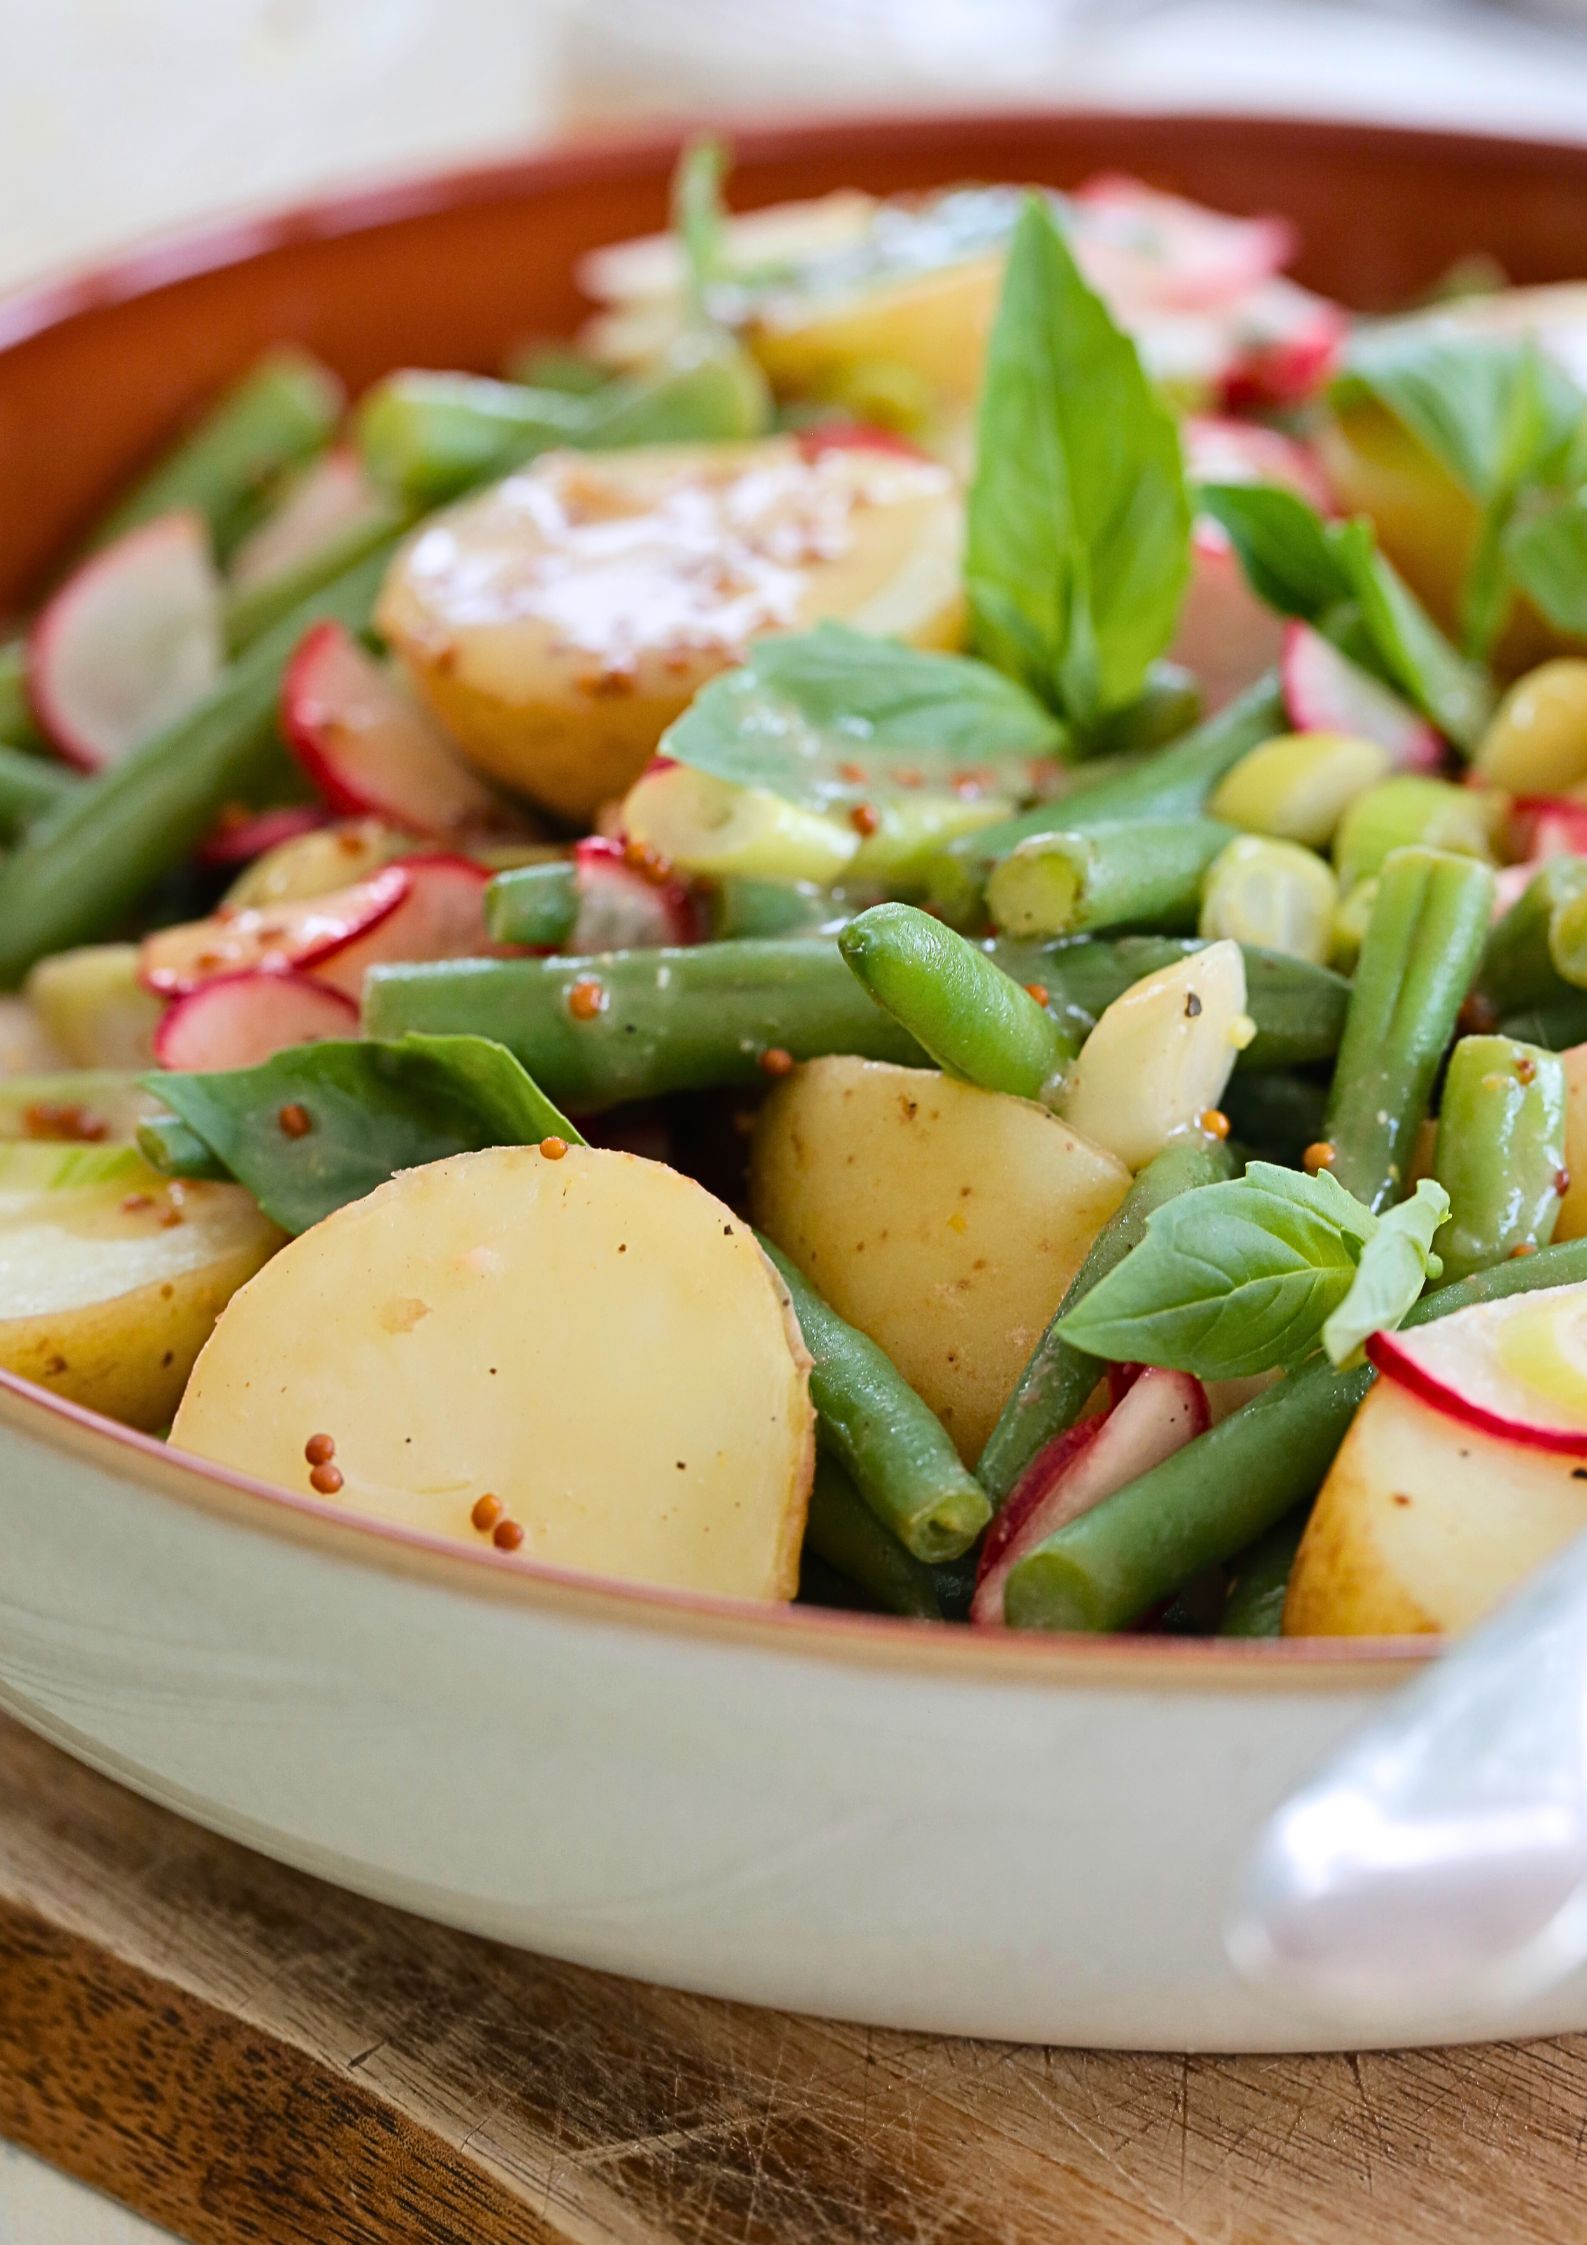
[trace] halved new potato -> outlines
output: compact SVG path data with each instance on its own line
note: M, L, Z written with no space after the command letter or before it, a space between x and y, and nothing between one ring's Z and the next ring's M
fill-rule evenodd
M941 1418L966 1461L973 1464L1034 1346L1094 1238L1129 1186L1124 1164L1037 1104L972 1087L931 1071L836 1056L809 1062L775 1090L762 1111L753 1151L752 1192L757 1222L843 1317L873 1338Z
M675 446L549 456L426 525L395 559L376 619L436 714L475 764L569 819L585 819L638 778L664 730L709 678L738 659L750 638L834 618L926 647L953 647L962 635L962 508L956 478L938 463L868 446L809 451L789 436L739 445Z
M1388 1378L1380 1378L1360 1407L1318 1498L1292 1572L1282 1623L1285 1635L1362 1635L1462 1631L1479 1621L1587 1525L1587 1470L1581 1457L1534 1448L1491 1434L1431 1406Z
M240 1186L168 1180L150 1168L132 1149L12 1143L0 1148L0 1363L61 1396L148 1431L169 1421L195 1359L225 1302L266 1261L283 1237Z
M153 1065L153 1034L164 1010L163 1004L144 987L139 976L139 946L131 943L107 943L74 948L45 957L30 971L25 988L26 1000L67 1065L87 1069L135 1069Z
M465 1154L403 1173L294 1240L232 1303L199 1360L171 1433L176 1445L307 1494L313 1484L305 1447L317 1433L333 1438L338 1502L357 1512L478 1544L504 1519L520 1529L523 1556L622 1578L758 1599L792 1598L814 1457L807 1358L780 1284L747 1227L694 1181L636 1155L574 1146L554 1161L532 1146Z

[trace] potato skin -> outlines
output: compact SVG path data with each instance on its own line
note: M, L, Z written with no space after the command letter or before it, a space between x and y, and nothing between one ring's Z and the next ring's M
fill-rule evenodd
M962 636L961 503L956 478L939 464L876 449L836 449L807 458L793 438L738 445L654 447L602 454L554 454L425 525L393 561L376 617L424 699L467 756L485 772L570 820L587 820L642 773L662 733L710 677L739 659L748 638L836 617L927 646L956 646Z
M1093 1239L1129 1186L1124 1165L1036 1104L976 1089L930 1071L836 1056L810 1062L777 1088L762 1109L752 1155L752 1202L758 1223L841 1315L876 1341L942 1420L967 1463L974 1464L1031 1351Z

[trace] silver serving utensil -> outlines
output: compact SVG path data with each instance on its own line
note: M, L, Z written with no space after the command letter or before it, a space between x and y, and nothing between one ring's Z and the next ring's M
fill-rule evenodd
M1237 1967L1257 1985L1345 2023L1390 2022L1393 2033L1413 2034L1418 2014L1437 2024L1490 2004L1535 1998L1587 1962L1587 1537L1583 1537L1407 1690L1327 1768L1274 1815L1247 1863L1229 1921L1228 1946Z

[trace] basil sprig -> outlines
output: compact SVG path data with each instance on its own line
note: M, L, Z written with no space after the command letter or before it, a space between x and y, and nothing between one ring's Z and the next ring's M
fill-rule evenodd
M289 1232L300 1233L336 1209L369 1193L402 1169L493 1146L534 1143L554 1134L573 1144L584 1142L509 1051L487 1037L414 1033L389 1042L328 1040L289 1048L259 1066L206 1073L157 1072L143 1080L229 1174L250 1189L271 1218ZM156 1166L166 1166L167 1134L157 1118L139 1141ZM291 1109L300 1110L287 1128L280 1118Z
M1246 1377L1299 1364L1323 1343L1337 1362L1352 1356L1369 1333L1398 1325L1438 1266L1429 1245L1450 1204L1442 1188L1426 1180L1405 1205L1378 1218L1325 1171L1311 1177L1270 1163L1252 1162L1243 1177L1185 1193L1152 1215L1140 1243L1061 1321L1058 1330L1072 1346L1103 1359L1167 1367L1207 1380Z
M1272 484L1207 484L1198 489L1199 504L1229 532L1251 587L1267 605L1308 622L1335 642L1343 652L1407 697L1443 734L1465 748L1473 747L1492 713L1495 697L1490 679L1451 645L1378 546L1372 525L1364 518L1328 523L1297 494Z
M680 154L671 183L671 220L683 266L685 311L692 326L710 326L710 293L725 277L728 253L728 223L721 193L729 162L725 146L712 136L690 141Z
M1049 203L1029 197L1014 234L985 366L977 433L977 465L969 500L966 575L975 650L1084 730L1139 696L1151 664L1168 646L1189 578L1191 516L1177 427L1132 342L1082 277Z

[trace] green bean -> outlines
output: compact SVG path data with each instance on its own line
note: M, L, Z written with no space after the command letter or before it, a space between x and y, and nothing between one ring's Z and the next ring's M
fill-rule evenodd
M1061 798L961 837L939 852L927 868L928 901L954 923L968 926L979 918L991 867L1030 837L1122 824L1131 820L1167 820L1200 814L1212 789L1239 758L1284 725L1283 699L1276 683L1264 681L1181 739L1098 784L1076 789Z
M0 643L0 740L29 749L41 744L42 737L33 713L27 679L27 643L25 635L20 634Z
M577 870L572 860L563 858L511 869L497 874L486 887L485 916L488 933L498 942L525 944L555 951L562 948L573 929L579 908Z
M804 937L613 953L597 957L459 961L376 969L365 984L365 1025L371 1035L396 1036L409 1029L472 1030L498 1039L517 1055L556 1102L575 1114L591 1114L618 1103L683 1091L763 1082L762 1054L777 1047L800 1059L836 1052L923 1066L922 1049L860 988L830 937ZM568 1001L576 983L595 982L605 1002L590 1018L574 1017Z
M833 1457L822 1455L817 1460L806 1525L806 1546L849 1583L863 1591L883 1611L910 1618L943 1619L942 1604L933 1570L911 1555L861 1498L849 1476Z
M100 545L144 522L176 509L193 508L206 518L218 552L224 554L249 523L261 491L271 477L320 450L333 436L344 403L341 383L318 361L300 349L285 347L268 353L122 498L96 528L91 543Z
M940 1422L873 1341L839 1318L780 1249L764 1239L760 1242L785 1283L811 1360L810 1394L817 1416L820 1441L846 1469L864 1502L915 1558L929 1564L957 1559L971 1547L992 1515L981 1486L963 1465Z
M14 841L31 823L82 784L78 774L61 763L0 743L0 839Z
M1358 794L1344 814L1334 838L1333 857L1341 888L1347 893L1362 880L1377 875L1391 852L1404 847L1426 847L1491 861L1494 830L1503 800L1494 790L1483 791L1419 774L1399 773Z
M1234 1638L1273 1638L1279 1636L1289 1579L1310 1510L1302 1505L1289 1512L1235 1560L1218 1631L1219 1636Z
M1327 863L1305 846L1249 832L1233 839L1207 869L1198 926L1205 939L1228 938L1322 966L1329 958L1338 899L1337 884Z
M1553 1002L1568 994L1570 986L1562 977L1554 954L1553 931L1563 906L1587 891L1587 859L1560 855L1544 862L1521 895L1490 929L1476 981L1477 992L1501 1015L1535 1004Z
M1559 1212L1566 1157L1567 1083L1563 1064L1554 1053L1500 1036L1469 1036L1456 1043L1446 1076L1432 1172L1450 1195L1451 1213L1435 1238L1445 1281L1455 1281L1517 1252L1537 1249L1551 1240Z
M1374 1210L1401 1196L1436 1076L1481 955L1491 913L1494 879L1491 869L1470 858L1415 847L1396 852L1385 861L1354 981L1324 1128L1334 1176Z
M707 885L706 902L713 939L757 938L833 932L875 899L873 894L855 896L807 882L777 882L743 876L726 876Z
M1139 926L1162 932L1190 932L1196 927L1204 877L1237 830L1214 820L1183 818L1142 821L1031 836L992 868L987 887L987 904L994 926L1015 938L1028 939Z
M1324 1085L1287 1071L1256 1072L1237 1068L1220 1102L1230 1121L1232 1138L1249 1153L1299 1169L1306 1149L1323 1138L1327 1094Z
M410 526L412 518L395 507L382 505L331 537L294 566L255 584L229 589L225 600L224 619L227 650L234 657L248 649L262 634L368 556L377 552L389 555Z
M757 435L765 425L767 401L764 383L741 350L703 339L683 350L673 364L652 375L613 381L594 394L580 396L563 390L533 389L468 375L411 371L391 375L369 392L356 414L356 434L366 468L378 486L406 505L435 505L493 479L555 447L606 448L664 442L731 440Z
M227 670L214 690L191 712L67 795L37 823L0 871L0 981L13 984L40 956L99 937L141 901L166 873L183 864L227 802L237 798L280 757L275 712L280 671L309 623L329 616L362 627L384 572L386 556L377 553L280 622Z
M1587 987L1587 893L1578 893L1562 901L1551 917L1549 928L1549 944L1551 960L1561 981L1574 988Z
M1258 1034L1240 1056L1240 1069L1266 1070L1299 1066L1331 1058L1338 1049L1349 1000L1349 985L1335 972L1308 962L1243 946L1247 985L1247 1009ZM1077 939L1045 947L997 941L989 947L992 954L1017 980L1046 987L1055 1006L1077 1013L1088 1026L1132 984L1204 946L1200 939L1138 936L1109 940Z
M1060 1530L1010 1570L1004 1612L1014 1626L1059 1630L1119 1630L1209 1566L1227 1564L1316 1492L1374 1375L1370 1366L1342 1373L1316 1358L1230 1415L1227 1419ZM1499 1264L1422 1299L1404 1320L1407 1327L1430 1322L1463 1308L1522 1292L1587 1280L1586 1238L1541 1249L1535 1255Z
M136 1137L139 1150L152 1166L168 1176L206 1180L230 1180L232 1173L201 1135L177 1116L160 1112L145 1119L137 1126Z
M1122 1202L1094 1241L993 1428L978 1463L977 1474L994 1508L1002 1506L1022 1473L1042 1448L1077 1421L1104 1371L1098 1359L1072 1347L1057 1330L1062 1319L1143 1238L1149 1217L1181 1193L1234 1176L1239 1165L1226 1145L1200 1136L1171 1144L1141 1171Z
M908 904L893 902L876 905L847 924L837 940L840 953L861 985L942 1068L981 1088L1050 1103L1080 1045L1047 1003L1039 1002L982 950L932 917Z

